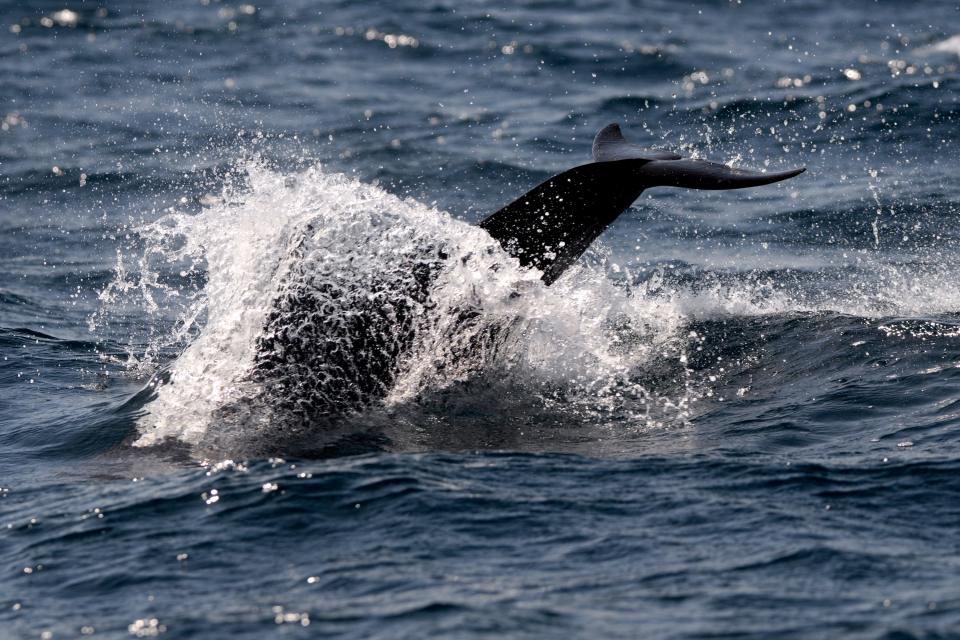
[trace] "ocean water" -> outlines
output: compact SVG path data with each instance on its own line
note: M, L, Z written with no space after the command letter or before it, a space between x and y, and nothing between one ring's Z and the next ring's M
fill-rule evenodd
M0 1L0 638L489 638L960 638L960 101L960 10L955 2L510 2L127 2ZM593 133L611 121L638 143L759 169L809 168L790 182L742 191L648 190L565 276L548 289L474 224L548 176L589 160ZM416 288L425 269L436 275L426 293ZM317 348L279 350L280 339Z

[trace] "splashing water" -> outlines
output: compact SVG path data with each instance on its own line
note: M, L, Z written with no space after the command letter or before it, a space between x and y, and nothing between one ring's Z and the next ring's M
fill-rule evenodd
M296 175L285 175L253 162L243 166L244 184L227 186L222 197L195 214L174 212L141 229L142 249L136 255L135 280L119 256L116 277L100 297L109 302L140 295L151 310L176 300L178 320L167 334L152 334L146 353L130 362L142 368L170 345L186 344L178 358L151 382L156 395L139 421L136 445L149 446L176 439L212 455L263 451L262 443L292 440L319 442L382 417L396 429L434 418L430 404L437 400L449 414L451 395L462 405L486 398L522 397L513 414L560 411L565 422L620 424L631 427L682 423L693 415L696 402L711 394L707 374L697 375L687 367L687 352L700 346L690 323L717 317L829 311L857 315L878 315L960 299L960 294L934 296L904 269L889 265L859 265L872 276L840 293L743 273L727 279L706 275L693 284L670 283L657 275L631 288L614 284L601 269L578 266L550 288L543 286L536 271L523 269L482 230L409 199L405 201L373 186L315 167ZM189 283L168 284L171 269ZM458 428L447 415L440 428Z
M631 369L649 360L654 351L677 350L671 341L681 317L650 308L661 303L616 288L601 275L584 268L549 290L540 283L537 272L522 269L485 232L438 211L317 167L295 176L273 172L254 162L245 167L246 185L226 189L221 200L195 214L174 212L139 230L143 246L129 271L120 257L115 279L100 296L106 303L141 296L144 305L156 311L166 301L179 303L178 320L168 334L151 336L146 352L154 355L177 343L188 343L177 359L151 382L157 394L140 421L136 445L147 446L173 439L210 448L236 449L239 441L271 437L279 427L302 430L327 418L338 420L373 404L395 407L417 402L457 385L484 377L527 389L542 399L559 399L582 410L609 409L623 397ZM163 270L205 274L205 278L170 286ZM649 413L649 393L638 387L627 394L641 399L642 414ZM144 368L156 358L142 355L130 362ZM660 403L684 407L684 398Z

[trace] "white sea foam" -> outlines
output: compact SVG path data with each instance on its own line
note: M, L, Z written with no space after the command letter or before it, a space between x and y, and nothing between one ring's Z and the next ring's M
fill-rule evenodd
M212 424L224 429L222 408L259 395L261 382L253 381L259 339L291 272L308 262L314 280L327 277L345 290L374 290L373 282L407 267L396 261L418 245L441 245L449 255L430 292L429 321L419 322L407 356L397 362L398 374L384 401L395 405L468 379L488 367L498 367L501 375L536 379L540 384L573 386L596 401L673 336L682 316L663 309L660 299L631 296L604 279L603 274L583 268L549 289L540 284L538 273L520 268L484 231L414 201L399 199L376 187L316 167L298 175L283 175L254 164L247 166L246 188L229 190L198 213L172 213L139 230L145 247L141 254L119 258L116 279L101 297L115 303L117 298L139 297L147 307L157 307L154 297L180 294L184 302L176 332L152 339L150 352L181 339L190 327L202 323L202 328L169 368L166 381L156 381L156 397L139 423L138 446L155 444L172 437L193 444L205 439ZM206 272L206 284L198 291L170 291L157 270L186 263ZM612 344L609 324L620 317L633 323L633 342ZM266 406L260 418L244 411L245 428L256 431L279 417ZM466 309L480 310L481 319L464 323L458 313ZM348 315L358 311L341 307L327 312Z
M698 345L689 338L689 323L717 318L828 311L861 316L914 315L953 311L960 308L960 288L952 274L877 264L860 264L860 276L840 294L789 286L752 275L671 287L655 276L632 290L613 284L600 269L579 265L548 289L534 272L522 268L483 231L412 200L402 200L378 188L318 167L290 176L250 163L243 188L230 188L198 213L172 213L140 230L145 249L133 259L119 258L117 278L102 294L107 301L134 296L156 305L152 296L179 294L184 301L176 331L153 339L152 348L176 341L192 331L196 334L172 364L139 422L137 445L148 446L171 438L192 444L256 435L284 421L276 389L297 389L254 375L265 327L276 325L277 300L291 285L291 277L307 278L312 292L334 290L322 300L323 310L311 316L291 314L291 322L327 322L340 327L362 312L356 301L378 301L384 281L411 284L409 260L425 247L440 248L445 258L430 287L429 302L410 300L408 307L418 318L384 396L373 399L387 406L400 406L485 374L533 392L559 388L570 411L613 411L634 424L686 419L692 403L710 391L691 379L685 356ZM206 283L190 291L170 291L158 272L164 262L205 270ZM633 381L636 370L669 362L674 380L668 391L657 393ZM348 353L361 348L344 335L326 335ZM338 372L321 364L309 374L321 382ZM126 271L139 270L135 286ZM467 322L463 310L475 311Z

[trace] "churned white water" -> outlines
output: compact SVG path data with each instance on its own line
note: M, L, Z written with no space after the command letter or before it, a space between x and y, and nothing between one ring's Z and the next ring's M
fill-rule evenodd
M531 397L562 402L571 416L612 415L634 425L682 421L691 415L691 404L710 393L707 374L696 378L687 367L687 353L700 345L690 323L722 317L825 311L867 316L955 309L960 293L937 268L910 269L882 264L861 264L860 284L838 292L776 282L747 273L683 286L667 284L659 275L629 287L613 283L602 269L578 265L551 287L543 286L536 271L523 269L484 231L427 206L317 166L291 176L252 162L244 167L245 179L195 213L174 212L140 229L141 250L119 258L116 279L102 294L105 304L133 296L156 308L159 299L177 301L179 320L170 332L152 337L148 353L183 340L185 348L152 383L156 394L138 423L137 445L149 446L171 439L196 445L267 436L293 411L302 422L315 413L336 416L359 412L368 406L402 407L478 378L525 390ZM663 365L674 381L659 391L637 381L636 371ZM264 349L273 349L279 337L297 346L274 354L268 375L263 373ZM388 344L397 357L377 360L367 350ZM164 271L175 270L182 279L176 286L165 282ZM362 376L383 382L380 389ZM931 278L942 285L931 291Z
M288 176L252 163L245 167L246 181L196 213L174 212L138 230L144 248L119 258L116 279L102 294L105 304L139 297L147 307L156 307L158 297L178 303L180 320L168 334L153 337L147 351L153 352L195 333L179 356L152 382L156 395L139 421L138 445L152 445L171 438L194 444L203 441L210 429L225 428L223 408L262 395L264 382L253 375L265 327L277 324L276 306L293 280L309 280L313 290L337 289L313 320L335 316L346 318L368 312L387 282L405 292L404 272L424 247L441 248L444 258L429 285L429 302L411 300L412 312L419 316L387 393L370 401L396 405L490 372L536 387L566 387L580 402L602 404L619 394L632 369L666 348L676 360L678 353L670 344L682 317L670 302L650 297L632 295L608 282L602 273L579 267L552 288L543 287L537 272L521 268L485 231L412 200L403 200L374 186L317 167ZM246 429L259 430L280 419L277 407L262 406L256 416L248 405L242 413ZM200 285L164 285L163 270L205 273ZM342 341L341 350L361 349L347 332L323 338ZM291 312L290 322L310 321L301 313ZM317 377L336 375L336 371L315 371ZM627 334L615 335L622 326L630 326ZM355 306L363 298L366 311Z

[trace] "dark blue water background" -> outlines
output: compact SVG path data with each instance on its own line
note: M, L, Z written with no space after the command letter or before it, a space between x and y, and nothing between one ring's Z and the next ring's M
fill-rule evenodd
M11 638L511 637L940 638L960 635L960 187L958 183L960 12L955 2L519 2L499 4L468 2L77 2L0 2L0 637ZM293 208L284 189L321 189L338 172L473 223L551 174L588 160L593 133L614 120L636 141L754 167L810 167L800 179L747 192L650 191L612 227L567 279L539 296L557 313L583 299L582 315L612 299L641 330L635 347L622 348L616 313L556 337L548 324L519 335L518 344L543 343L578 366L577 380L543 379L501 361L352 418L359 434L311 451L278 438L271 458L196 447L176 430L216 428L168 410L167 437L154 447L133 446L164 401L147 382L182 365L178 355L204 336L204 318L178 334L193 301L204 314L208 271L156 260L165 247L144 226L172 212L200 218L220 206L223 238L207 234L204 249L257 268L257 254L233 242L236 230ZM260 196L234 224L219 199L224 190ZM616 360L598 386L588 379L601 352ZM257 171L281 186L248 184ZM329 207L356 197L327 194Z

